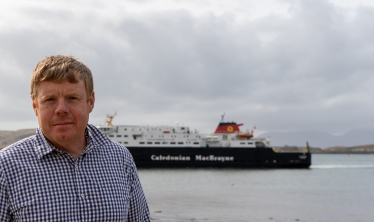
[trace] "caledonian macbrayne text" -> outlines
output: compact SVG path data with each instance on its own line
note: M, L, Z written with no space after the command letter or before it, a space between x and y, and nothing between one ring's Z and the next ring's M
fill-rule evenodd
M191 161L191 157L189 156L184 156L180 155L176 156L168 155L151 155L151 159L154 161ZM218 161L223 162L230 161L234 161L234 157L232 156L218 156L210 155L206 156L200 155L195 155L195 161Z

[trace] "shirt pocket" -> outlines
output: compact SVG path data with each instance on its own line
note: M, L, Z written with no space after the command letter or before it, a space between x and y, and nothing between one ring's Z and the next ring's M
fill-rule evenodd
M105 181L101 181L102 185L101 186L101 200L104 208L106 212L104 213L108 216L104 219L107 221L125 221L127 217L131 196L130 195L130 191L126 181L121 178L115 178Z
M105 196L105 200L109 198L110 202L118 202L118 204L122 204L130 199L130 190L127 182L121 178L117 178L115 179L106 181L104 185L103 184L102 192Z

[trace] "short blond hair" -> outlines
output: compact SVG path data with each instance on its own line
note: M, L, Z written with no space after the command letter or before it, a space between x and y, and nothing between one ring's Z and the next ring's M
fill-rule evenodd
M31 90L30 95L35 101L37 96L36 87L39 83L45 81L49 81L58 83L62 82L66 80L71 83L77 83L81 78L85 83L85 88L88 100L93 91L93 79L92 74L89 68L72 55L67 56L59 55L51 56L45 58L37 64L32 73L30 82Z

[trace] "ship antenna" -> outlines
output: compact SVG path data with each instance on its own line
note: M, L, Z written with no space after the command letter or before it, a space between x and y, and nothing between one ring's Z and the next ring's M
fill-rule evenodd
M225 114L224 112L221 116L221 122L224 122L224 118Z

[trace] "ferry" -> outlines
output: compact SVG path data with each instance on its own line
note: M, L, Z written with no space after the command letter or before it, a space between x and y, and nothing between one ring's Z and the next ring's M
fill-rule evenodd
M133 157L137 168L309 168L311 164L311 157L308 144L304 152L296 153L277 153L270 145L270 138L253 138L253 131L242 132L239 127L243 125L235 122L224 122L224 114L214 133L210 134L202 134L197 131L191 131L189 127L176 125L172 126L167 126L163 125L157 126L117 125L112 125L112 121L115 115L107 115L106 126L97 126L98 129L109 138L123 145L129 150Z

